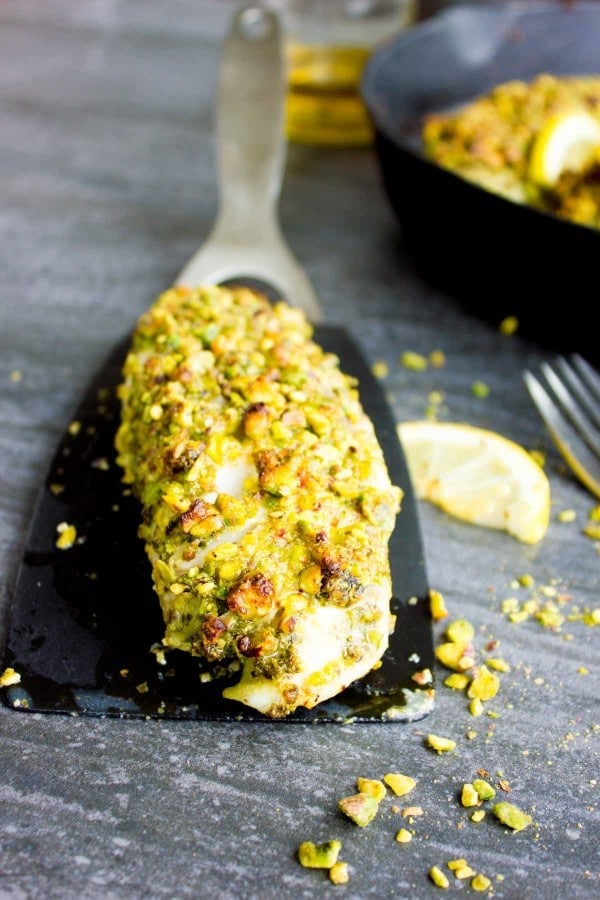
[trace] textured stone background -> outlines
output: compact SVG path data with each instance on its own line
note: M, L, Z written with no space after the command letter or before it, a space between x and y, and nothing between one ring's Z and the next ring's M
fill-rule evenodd
M430 897L437 893L426 877L429 866L460 856L493 878L496 898L599 897L597 784L598 770L598 666L597 633L577 623L554 635L533 622L511 626L499 611L512 579L527 570L542 584L557 577L581 605L597 605L600 585L598 550L580 531L593 501L563 470L524 391L520 371L542 359L542 349L469 316L453 298L431 291L414 273L382 191L372 152L311 150L290 147L281 210L284 229L322 297L329 320L347 322L369 359L384 358L390 363L389 392L398 420L422 416L431 389L445 391L444 417L492 428L528 447L547 449L554 517L545 541L531 548L502 533L471 528L426 505L420 508L431 585L443 591L451 611L476 623L480 645L489 635L501 640L499 652L513 665L494 704L500 719L470 718L463 697L441 686L434 714L413 725L296 726L112 721L29 714L0 707L2 754L0 777L0 897L12 898L314 897L335 890L348 897ZM3 627L34 498L58 437L97 365L150 301L172 279L207 233L215 210L212 115L219 46L233 3L204 0L99 0L89 3L4 0L0 7L0 384L0 557ZM352 826L336 813L337 799L353 791L356 775L380 777L389 770L408 773L420 780L412 799L425 810L410 846L393 841L402 820L388 809L365 831ZM489 818L475 826L457 802L457 791L480 768L503 773L514 789L510 799L534 814L535 827L513 836ZM347 888L332 888L322 873L300 869L294 854L300 840L339 837L352 874ZM415 374L397 365L401 350L428 352L439 347L447 356L446 368ZM423 746L428 731L456 738L457 753L441 758ZM492 391L485 401L472 396L473 379L486 380ZM557 524L555 512L568 507L578 512L574 524Z

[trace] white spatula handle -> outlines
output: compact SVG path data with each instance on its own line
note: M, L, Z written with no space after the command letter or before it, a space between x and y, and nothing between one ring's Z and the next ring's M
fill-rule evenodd
M266 283L290 303L301 307L314 322L321 318L320 304L307 277L287 247L278 224L277 207L282 181L286 150L284 131L285 71L281 29L277 14L258 5L243 7L234 17L223 47L218 98L217 131L217 151L219 182L219 210L214 227L208 239L179 275L177 283L190 286L242 279L257 279Z

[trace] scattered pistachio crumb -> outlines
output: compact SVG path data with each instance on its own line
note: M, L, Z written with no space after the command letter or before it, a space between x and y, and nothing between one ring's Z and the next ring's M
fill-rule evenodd
M449 880L439 867L434 866L429 869L429 876L432 882L438 887L446 890L449 886Z
M437 751L439 754L452 751L456 748L456 741L432 734L427 735L427 743L429 747Z
M340 861L334 864L329 870L329 879L334 884L344 884L348 883L349 879L348 864L344 862Z
M481 892L485 891L489 888L491 884L491 880L484 875L479 873L472 879L471 884L471 888L476 891Z
M577 673L581 675L585 675L589 674L589 670L585 667L584 666L580 666L577 671L579 672Z
M484 810L480 809L474 811L470 817L471 821L478 823L482 821L485 817L486 813Z
M412 834L407 828L403 828L398 831L395 838L397 842L402 843L409 843L412 839Z
M449 624L445 633L448 641L455 643L469 643L474 637L475 631L473 625L465 619L458 619Z
M437 390L433 390L428 395L428 401L431 405L435 407L440 406L443 402L444 396L443 392Z
M577 515L575 509L564 509L557 514L557 521L564 523L569 523L575 521Z
M389 373L389 365L385 360L381 359L376 359L371 367L371 371L374 376L379 379L383 379L387 377Z
M445 366L446 360L446 356L442 350L434 350L429 353L429 363L435 368L441 368Z
M468 730L465 735L468 740L472 740L477 736L477 732L473 730Z
M374 819L379 807L379 801L365 792L359 792L359 793L342 799L338 802L338 806L343 814L360 827L365 827Z
M469 682L468 676L463 673L456 672L451 674L444 680L444 684L449 687L456 690L464 690L467 686Z
M426 357L419 353L412 351L406 351L401 354L400 359L401 365L408 369L415 371L425 371L428 367L428 361Z
M436 621L440 620L448 616L448 611L445 604L445 598L440 592L434 589L430 589L429 591L430 611L431 617Z
M483 399L487 397L490 393L490 389L488 385L482 381L477 380L472 383L471 388L473 395L478 398Z
M77 532L75 526L65 522L61 522L55 527L59 535L55 543L55 545L58 549L63 550L69 549L74 546L77 538Z
M11 667L7 667L0 675L0 688L11 686L20 683L21 679L21 675L15 669Z
M411 818L421 816L424 814L422 807L418 806L410 806L401 810L401 814L403 818Z
M542 468L544 468L546 464L546 454L542 450L536 449L529 450L529 454L534 461Z
M477 874L474 869L467 865L459 868L454 871L454 874L457 879L462 880L473 877Z
M357 787L359 792L367 794L379 802L386 796L386 790L382 781L375 779L370 779L359 777L357 780Z
M455 871L467 865L467 860L463 858L453 859L448 861L446 865L451 871Z
M508 617L510 622L514 624L519 624L525 621L529 618L529 613L525 610L518 610L520 611L511 612Z
M72 420L68 427L68 433L72 436L77 436L81 429L81 422L77 420Z
M459 672L464 672L474 666L475 662L474 651L472 645L468 643L447 642L439 645L435 648L435 655L439 662L447 668Z
M505 801L503 801L496 804L492 807L492 811L501 823L507 826L516 832L522 830L532 823L532 818L514 805Z
M397 796L404 796L414 789L417 783L416 780L409 776L398 773L389 773L384 776L383 780Z
M590 510L588 517L590 521L600 522L600 503Z
M497 671L507 673L505 672L510 672L510 666L504 659L500 658L487 658L486 665L490 668Z
M486 781L482 779L474 779L473 786L480 800L486 801L494 798L496 793L494 788Z
M339 840L331 840L319 845L309 841L302 842L298 848L298 860L303 867L310 868L323 868L330 869L336 864L342 844Z
M465 783L462 788L460 800L463 807L467 808L479 805L481 801L477 791L471 783Z
M489 700L496 696L500 686L499 678L484 665L481 665L478 669L476 674L470 684L466 695L471 699L477 698L483 701Z
M144 682L137 685L136 686L136 691L141 694L143 694L148 693L149 689L148 682Z
M517 317L513 315L509 315L502 320L499 325L499 330L501 334L507 336L511 336L516 333L519 327L519 321Z

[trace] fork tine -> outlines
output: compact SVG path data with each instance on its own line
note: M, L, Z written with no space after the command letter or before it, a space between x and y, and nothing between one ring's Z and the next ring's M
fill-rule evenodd
M559 451L573 472L579 479L596 497L600 498L600 464L585 442L581 440L573 427L560 411L556 404L535 376L530 371L525 371L523 375L526 386L533 401L543 421Z
M546 363L542 363L541 369L559 404L581 436L586 440L590 449L597 455L600 444L600 430L593 425L571 394L551 367Z
M573 395L577 401L597 428L600 429L600 397L595 397L593 393L574 367L573 362L569 363L564 357L559 357L556 362L565 380L571 389Z
M578 354L573 354L571 357L573 363L576 367L581 375L585 380L588 386L593 393L597 401L600 403L600 374L584 359Z

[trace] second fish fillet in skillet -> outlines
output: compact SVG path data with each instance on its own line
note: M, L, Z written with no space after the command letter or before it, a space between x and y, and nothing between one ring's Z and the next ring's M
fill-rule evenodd
M140 536L144 540L165 624L163 646L225 664L237 659L243 665L240 681L223 694L272 717L284 717L300 706L310 708L342 691L376 664L388 646L391 589L388 546L403 492L392 484L371 422L363 411L354 379L340 371L338 360L312 341L312 328L302 312L283 303L273 305L249 288L208 287L193 289L177 287L164 293L138 322L124 367L120 395L122 418L116 441L119 462L143 508Z

